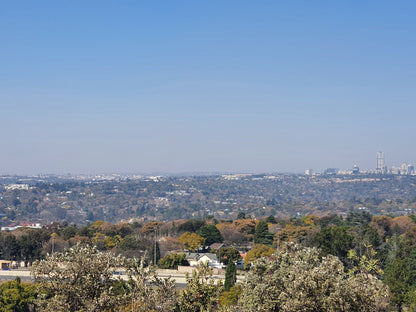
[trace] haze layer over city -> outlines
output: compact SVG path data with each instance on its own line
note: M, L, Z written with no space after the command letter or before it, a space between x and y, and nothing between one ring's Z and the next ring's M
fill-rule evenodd
M319 173L328 168L351 169L355 164L361 169L375 169L375 152L384 151L387 167L415 164L415 42L411 39L416 25L413 16L415 5L411 0L398 3L388 1L366 2L339 1L319 3L270 1L261 2L231 1L147 3L141 2L120 3L115 1L61 2L14 1L3 3L0 15L2 45L0 87L1 174L160 173L259 173L286 172L303 173L308 167Z

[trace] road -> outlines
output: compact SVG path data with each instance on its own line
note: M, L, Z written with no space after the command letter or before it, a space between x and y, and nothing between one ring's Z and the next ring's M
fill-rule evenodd
M17 277L18 277L23 281L27 282L28 281L33 281L33 277L30 275L30 271L27 269L20 269L18 270L0 270L0 281L4 281L13 280Z
M0 281L4 281L13 280L18 277L23 281L27 282L29 281L33 281L33 277L30 274L29 269L20 269L18 270L0 270ZM170 277L175 280L175 284L177 288L181 288L181 289L186 287L186 282L185 273L176 272L172 272L172 270L168 270L169 272L162 270L157 270L157 276L161 278L166 278ZM224 275L213 275L214 280L218 281L220 280L224 281L225 277ZM237 281L241 281L245 278L242 276L237 276ZM121 273L120 277L127 280L127 276Z

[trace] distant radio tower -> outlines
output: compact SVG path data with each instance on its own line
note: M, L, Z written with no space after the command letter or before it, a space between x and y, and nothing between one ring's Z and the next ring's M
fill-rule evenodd
M386 173L386 168L384 158L384 152L377 152L377 164L376 171L379 173Z

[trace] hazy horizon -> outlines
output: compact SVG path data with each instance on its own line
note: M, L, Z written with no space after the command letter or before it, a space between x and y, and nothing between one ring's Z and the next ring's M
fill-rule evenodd
M4 3L0 12L1 63L0 80L0 129L1 137L0 174L74 173L201 172L300 173L309 167L319 172L327 168L349 169L355 164L364 169L376 168L376 151L384 151L387 167L398 166L403 162L416 163L414 138L416 133L415 42L412 38L416 23L413 14L416 4L410 1L350 2L265 1L260 3L241 1L221 1L199 2L171 1L167 3L102 1L36 2L26 1Z

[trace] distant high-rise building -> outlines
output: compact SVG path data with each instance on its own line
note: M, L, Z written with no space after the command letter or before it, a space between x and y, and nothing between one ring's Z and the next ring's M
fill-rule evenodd
M307 175L312 176L313 174L313 169L305 169L305 175Z
M358 174L360 171L358 165L355 164L352 169L351 172L354 174Z
M379 173L385 174L387 171L387 167L385 165L384 154L385 153L380 151L378 152L377 153L377 163L376 172Z

